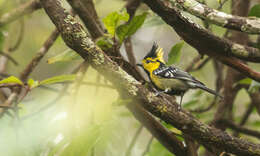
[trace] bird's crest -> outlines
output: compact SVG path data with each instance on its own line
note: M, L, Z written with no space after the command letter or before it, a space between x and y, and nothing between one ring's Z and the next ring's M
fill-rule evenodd
M155 41L154 43L151 50L150 51L144 58L144 59L149 58L156 58L162 62L164 62L163 58L163 54L164 54L162 47L161 49Z

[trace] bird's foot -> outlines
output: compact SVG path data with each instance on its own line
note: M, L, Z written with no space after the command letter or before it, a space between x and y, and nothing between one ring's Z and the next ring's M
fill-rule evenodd
M177 108L178 111L181 111L181 105L179 104Z
M162 92L156 91L155 94L155 96L157 96L161 94L162 93L164 92Z
M169 90L170 89L166 89L163 91L157 91L156 89L155 96L157 96L163 93L167 93Z

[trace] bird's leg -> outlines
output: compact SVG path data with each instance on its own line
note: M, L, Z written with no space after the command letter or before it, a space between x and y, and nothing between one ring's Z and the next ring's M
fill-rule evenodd
M184 95L184 91L183 94L182 92L180 96L181 96L180 102L178 106L178 111L182 110L181 109L182 100Z
M158 91L156 90L155 96L157 96L161 94L162 93L166 93L170 90L168 88L162 91Z

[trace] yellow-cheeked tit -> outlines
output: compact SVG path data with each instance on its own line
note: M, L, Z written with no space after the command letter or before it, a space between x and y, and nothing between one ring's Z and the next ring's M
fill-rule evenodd
M196 89L198 88L208 92L214 95L218 96L222 98L222 96L215 91L211 89L206 87L203 83L197 80L188 73L177 68L173 66L166 66L165 62L163 58L163 50L155 43L154 43L152 48L148 54L143 58L142 63L143 64L136 64L144 69L152 83L160 92L157 92L157 95L161 93L166 93L172 95L180 95L181 97L180 103L178 108L180 111L181 107L182 99L185 92L190 89Z

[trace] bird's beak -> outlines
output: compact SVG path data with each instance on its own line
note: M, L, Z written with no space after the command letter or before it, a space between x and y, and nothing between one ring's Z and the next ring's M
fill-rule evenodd
M138 64L140 63L136 64L136 66L138 66L142 67L142 64Z

